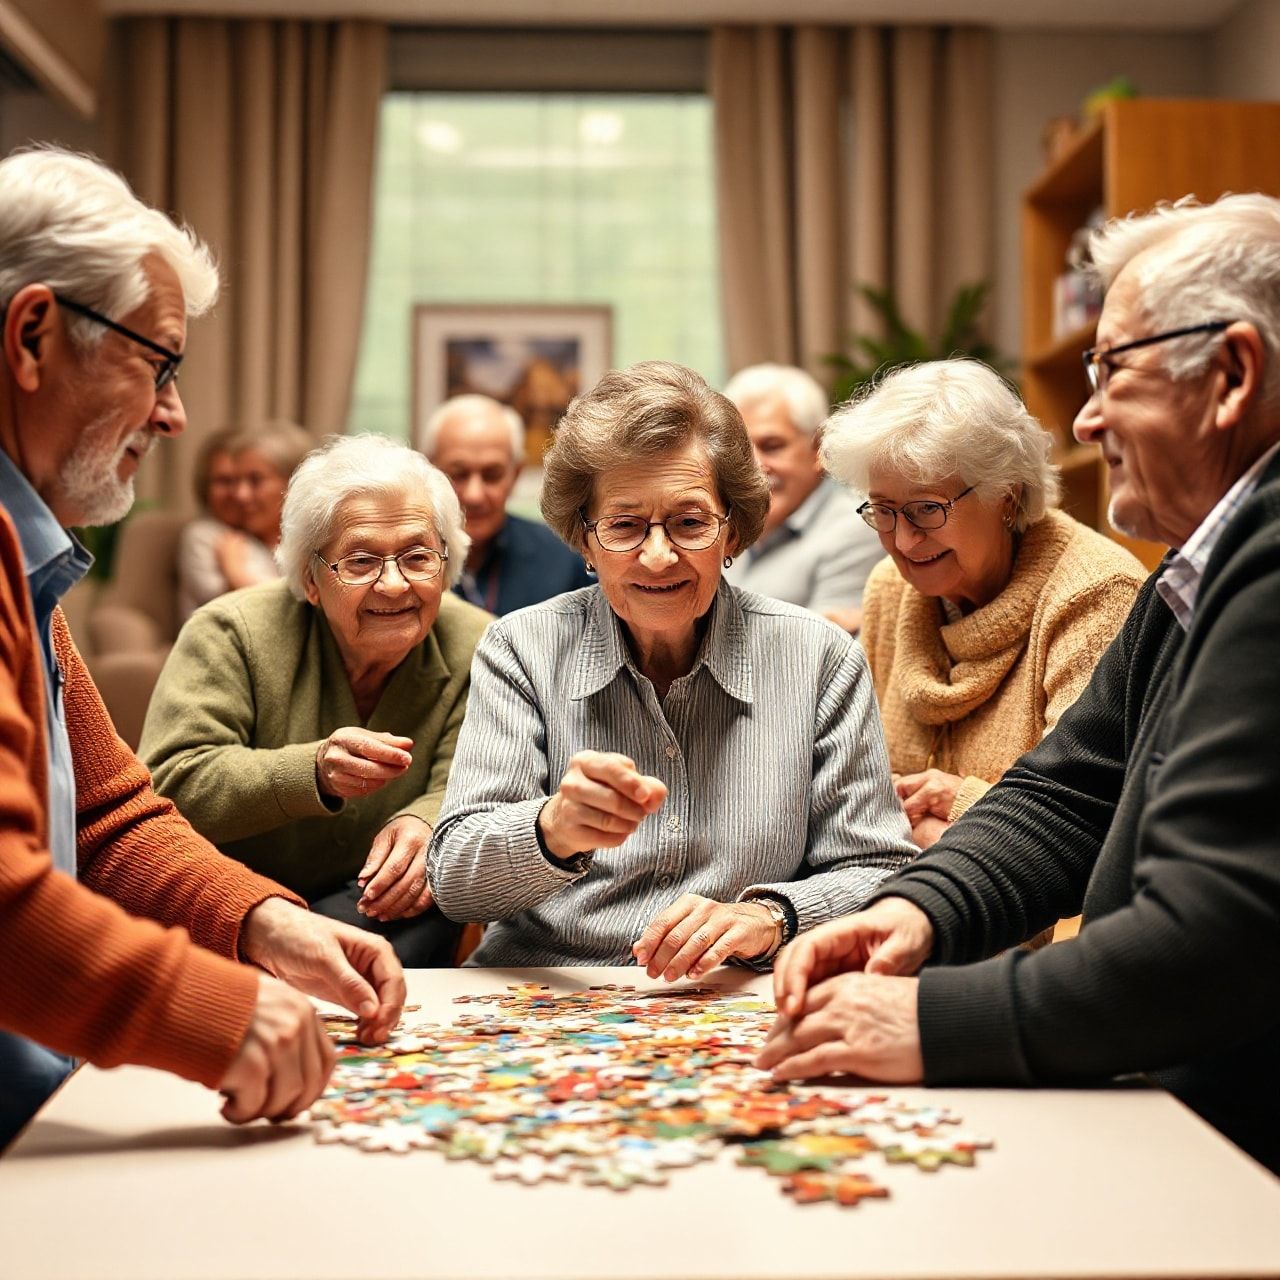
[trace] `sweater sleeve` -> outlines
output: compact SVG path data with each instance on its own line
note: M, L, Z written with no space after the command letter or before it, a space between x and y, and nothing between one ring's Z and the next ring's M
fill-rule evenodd
M976 965L926 971L920 987L920 1021L927 1079L931 1082L1070 1082L1175 1065L1244 1046L1275 1021L1275 991L1280 978L1280 862L1274 837L1274 797L1280 789L1280 754L1275 749L1275 708L1280 707L1280 668L1274 661L1275 637L1280 627L1280 536L1274 532L1203 595L1161 711L1161 747L1131 765L1141 773L1142 810L1129 813L1116 837L1132 841L1132 897L1086 925L1077 938L1032 954L1014 953ZM1092 801L1113 770L1075 761L1089 746L1085 714L1123 687L1124 645L1111 647L1088 690L1038 749L1015 767L1012 786L998 787L948 839L973 851L997 833L1015 837L1036 863L1044 860L1034 844L1061 846L1061 833L1095 856L1099 843L1087 801L1070 795L1072 780ZM962 958L954 924L947 924L942 958Z
M153 772L156 790L171 800L206 838L220 845L265 833L302 818L328 816L341 811L342 805L323 796L317 786L314 763L320 741L291 744L278 748L254 748L256 705L247 639L232 608L215 604L197 612L183 627L162 671L148 709L138 753Z
M54 621L55 649L63 670L66 719L76 773L79 882L56 872L37 838L39 802L16 746L32 734L8 661L0 667L0 951L0 1026L105 1067L129 1062L168 1070L212 1087L219 1082L243 1039L255 1004L257 979L255 970L232 962L244 916L263 900L286 892L222 859L150 787L145 770L116 735L58 612ZM0 605L0 625L9 657L20 616L6 583Z

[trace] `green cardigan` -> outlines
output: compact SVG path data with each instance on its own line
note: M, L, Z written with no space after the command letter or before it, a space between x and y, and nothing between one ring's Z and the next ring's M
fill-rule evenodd
M472 653L491 616L446 591L432 632L397 668L365 727L412 738L413 763L404 775L367 797L344 802L320 795L316 785L315 758L319 743L338 727L361 724L338 648L322 611L293 597L282 581L227 594L198 610L184 626L164 666L148 710L139 750L159 793L170 798L195 828L224 852L312 900L334 891L359 872L376 831L397 815L412 814L436 825L467 701Z

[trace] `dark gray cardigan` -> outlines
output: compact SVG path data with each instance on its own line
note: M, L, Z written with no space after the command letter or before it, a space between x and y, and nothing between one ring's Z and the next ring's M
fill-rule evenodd
M1020 759L926 856L884 884L878 894L908 897L929 915L936 929L936 947L921 980L919 1011L926 1079L930 1084L1076 1084L1141 1070L1151 1075L1261 1161L1280 1172L1280 629L1280 461L1277 457L1222 535L1206 568L1190 632L1185 634L1149 580L1082 696L1041 744ZM1080 938L1033 953L1006 950L1057 920L1084 910Z

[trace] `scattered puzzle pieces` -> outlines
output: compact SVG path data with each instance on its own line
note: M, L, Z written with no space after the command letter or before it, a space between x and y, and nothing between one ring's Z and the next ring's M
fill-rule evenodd
M673 1173L737 1147L739 1164L764 1168L799 1205L824 1202L848 1206L890 1194L860 1167L870 1157L934 1172L945 1163L971 1167L977 1151L993 1144L959 1131L960 1117L942 1107L911 1105L889 1094L781 1085L751 1065L774 1017L773 1005L759 997L694 987L646 990L614 985L560 995L535 983L457 1001L483 1008L461 1013L450 1026L424 1024L399 1029L388 1044L373 1049L355 1041L357 1021L348 1015L324 1015L339 1056L329 1089L310 1111L317 1142L384 1154L434 1150L452 1161L472 1160L489 1168L493 1177L527 1186L572 1180L617 1191L667 1184Z

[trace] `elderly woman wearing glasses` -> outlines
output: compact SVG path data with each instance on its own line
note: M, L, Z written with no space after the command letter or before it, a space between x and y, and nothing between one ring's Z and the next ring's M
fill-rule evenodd
M729 958L764 963L796 932L855 908L913 852L907 824L893 793L871 684L860 649L849 637L811 612L729 587L721 569L759 536L770 500L738 410L694 373L671 363L648 362L610 373L571 404L546 458L542 508L549 525L586 559L600 583L506 617L493 625L477 649L469 710L431 856L432 881L440 906L451 918L491 921L473 961L501 966L638 962L668 979L701 975Z
M862 639L873 674L897 787L919 846L927 847L1051 727L1085 687L1100 656L1122 624L1145 574L1138 561L1114 542L1053 507L1060 489L1050 458L1050 439L998 374L976 361L956 359L897 370L831 416L824 431L822 456L829 473L869 499L858 509L890 556L872 571L865 594Z
M457 930L434 911L426 877L426 849L438 816L466 704L472 653L490 617L445 590L461 569L468 546L459 506L448 480L416 452L377 436L339 438L308 456L292 477L285 500L278 558L286 580L245 589L204 605L183 627L153 695L139 748L160 793L171 798L195 827L222 850L301 894L321 913L371 928L389 938L406 966L449 963Z

